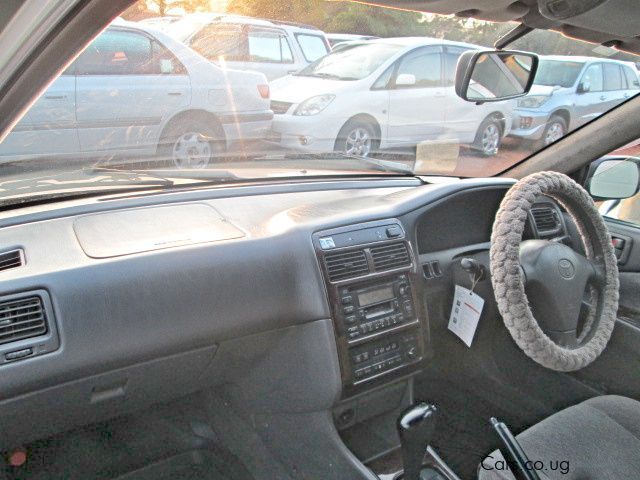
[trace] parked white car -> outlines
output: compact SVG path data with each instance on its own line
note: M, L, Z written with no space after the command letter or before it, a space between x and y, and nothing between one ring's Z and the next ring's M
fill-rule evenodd
M166 28L168 34L189 46L208 59L219 64L223 62L229 67L242 70L255 70L263 73L271 80L296 72L328 53L330 49L329 43L323 32L315 27L290 23L272 21L237 15L225 15L212 13L186 15L181 20L174 22Z
M319 152L335 150L365 156L378 149L414 146L423 141L451 141L474 146L484 155L491 156L497 153L503 137L509 133L513 105L511 101L488 103L478 106L462 100L454 92L455 71L459 55L466 50L480 48L474 45L429 38L391 38L367 41L329 54L300 72L272 82L272 109L274 113L272 140L290 148Z
M163 156L182 168L204 167L220 152L236 141L262 138L269 129L273 115L269 105L269 87L264 74L219 68L182 44L158 31L117 23L97 37L67 70L51 84L0 146L0 159L46 155L89 155Z

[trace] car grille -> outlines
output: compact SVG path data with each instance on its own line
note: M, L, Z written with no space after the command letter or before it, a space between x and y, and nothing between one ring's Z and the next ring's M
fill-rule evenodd
M285 114L293 104L293 103L277 101L271 101L271 109L274 113L275 114Z

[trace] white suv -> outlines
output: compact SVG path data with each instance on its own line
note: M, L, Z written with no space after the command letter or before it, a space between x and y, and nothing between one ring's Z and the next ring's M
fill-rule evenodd
M262 138L269 129L273 115L269 102L269 85L262 73L222 70L182 44L159 32L118 22L97 37L68 69L50 85L0 146L0 157L6 160L20 156L96 154L101 157L115 155L138 156L151 155L171 160L178 167L205 167L216 154L236 141Z
M271 82L274 117L272 139L286 147L317 152L338 151L364 156L379 148L413 147L423 141L452 141L473 146L486 156L495 155L504 136L508 134L511 124L512 101L507 101L475 105L459 98L454 91L455 70L459 56L466 50L479 48L475 45L423 38L396 38L372 40L343 48L324 57L300 72Z
M324 33L312 26L266 20L243 16L210 13L206 14L190 14L166 27L167 33L195 50L206 58L219 64L223 62L229 67L244 70L255 70L263 73L271 80L296 72L329 52L331 47Z

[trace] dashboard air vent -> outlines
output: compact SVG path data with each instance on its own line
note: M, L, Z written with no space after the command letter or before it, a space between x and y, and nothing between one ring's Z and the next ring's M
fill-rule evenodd
M328 275L330 281L336 281L369 273L369 269L364 250L353 250L349 251L332 253L325 256L325 264Z
M395 242L397 243L388 244L371 248L370 250L375 271L379 271L388 270L410 265L412 263L405 243L401 242Z
M560 223L556 212L553 208L547 207L542 207L540 208L533 208L531 210L537 231L542 232L556 231L560 228Z
M21 249L17 249L6 252L0 254L0 270L5 270L22 266L24 262L23 261L23 255Z
M20 299L13 300L0 303L0 344L3 344L37 336L47 333L48 328L42 300L39 296L33 296Z

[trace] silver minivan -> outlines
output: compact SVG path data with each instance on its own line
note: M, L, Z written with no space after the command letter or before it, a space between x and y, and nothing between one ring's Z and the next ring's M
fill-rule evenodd
M277 21L273 21L237 15L205 13L186 15L180 20L169 25L165 30L169 35L189 46L206 58L220 65L224 64L234 69L259 71L271 80L296 72L328 53L331 48L323 31L311 26Z
M638 72L633 63L601 58L569 56L541 56L534 83L529 94L518 101L513 113L513 125L511 135L538 142L543 146L554 142L570 131L599 116L637 93L640 88Z

